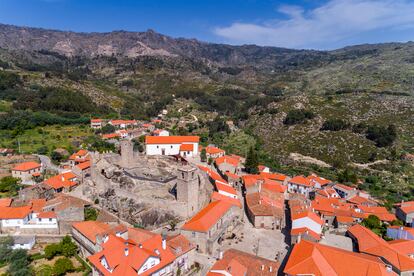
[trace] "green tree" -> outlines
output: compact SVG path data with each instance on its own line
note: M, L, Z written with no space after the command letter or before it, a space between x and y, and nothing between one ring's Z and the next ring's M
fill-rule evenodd
M46 258L50 260L51 259L57 255L61 254L62 251L61 248L60 244L56 243L54 243L46 246L44 250L45 253L44 254Z
M59 152L53 151L51 154L51 159L53 163L57 164L61 162L63 158L63 157Z
M0 192L5 193L9 193L13 194L14 193L18 190L20 182L20 179L12 177L13 176L5 176L7 177L3 177L0 181Z
M92 208L85 208L84 213L85 211L85 220L88 221L96 221L96 220L98 216L98 211L96 209Z
M373 215L369 215L368 218L362 219L364 220L360 223L364 226L372 230L381 228L381 224L382 225L380 220L377 216Z
M9 255L9 262L8 273L12 275L29 275L30 273L29 262L29 258L26 250L21 249L17 249L12 251Z
M245 170L249 173L254 174L258 173L258 167L259 163L258 159L258 155L256 151L253 147L251 147L247 155L245 165Z
M201 151L200 156L200 158L202 162L206 162L207 160L206 150L204 147Z
M53 267L53 275L57 275L58 276L63 275L74 270L74 266L71 260L65 257L64 258L58 259L55 263Z
M13 238L9 236L5 236L7 237L0 237L0 264L7 262L10 254L12 252L11 247L13 244Z
M61 251L63 256L67 257L71 257L75 255L77 251L77 247L76 245L69 236L65 236L62 240L60 244L61 246Z
M107 125L103 126L101 130L103 134L109 134L115 132L115 128L114 126L110 124L105 124Z
M44 264L40 266L36 269L35 273L36 275L37 276L51 276L53 272L53 268L49 265Z

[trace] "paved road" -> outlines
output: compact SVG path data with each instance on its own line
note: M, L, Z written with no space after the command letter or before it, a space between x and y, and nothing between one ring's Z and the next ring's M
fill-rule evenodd
M59 172L59 173L63 171L63 170L59 168L59 167L52 163L50 158L48 156L44 155L40 155L36 154L37 158L38 156L42 164L44 169L53 170Z

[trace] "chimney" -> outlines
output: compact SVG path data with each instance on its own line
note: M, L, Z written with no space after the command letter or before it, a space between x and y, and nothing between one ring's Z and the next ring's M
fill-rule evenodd
M128 256L129 252L129 249L127 248L125 248L124 251L125 256Z
M162 238L162 249L165 250L166 250L166 238L167 238L165 233L163 233L161 234Z
M297 243L300 243L301 241L301 234L299 234L297 239Z
M264 271L265 265L262 264L261 266L261 270Z
M269 272L272 272L273 270L272 266L269 267Z
M219 260L223 259L223 251L220 251L219 254Z
M140 242L139 247L139 248L143 248L142 244Z

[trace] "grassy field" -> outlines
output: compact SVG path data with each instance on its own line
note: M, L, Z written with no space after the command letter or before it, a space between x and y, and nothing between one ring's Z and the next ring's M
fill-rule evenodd
M48 147L49 152L56 148L64 148L69 149L77 147L77 143L81 143L82 139L93 134L93 133L89 127L85 125L79 125L61 126L56 125L52 126L38 127L33 129L27 130L22 134L14 137L12 131L0 131L0 147L6 147L18 149L18 140L20 143L21 153L35 153L40 147Z

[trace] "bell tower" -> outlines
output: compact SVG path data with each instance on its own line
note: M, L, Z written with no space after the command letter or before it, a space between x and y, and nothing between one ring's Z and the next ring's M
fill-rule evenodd
M121 166L124 168L128 168L132 167L134 158L133 145L133 144L131 141L127 140L123 140L120 142L121 154Z
M187 204L187 217L193 216L198 210L199 194L199 186L200 180L196 168L188 165L178 168L177 189L177 201L183 202Z

